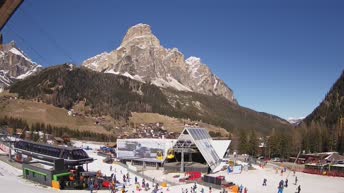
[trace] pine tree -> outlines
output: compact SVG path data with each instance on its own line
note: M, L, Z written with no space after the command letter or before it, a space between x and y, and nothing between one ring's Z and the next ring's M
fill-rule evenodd
M239 137L239 152L242 154L246 154L248 149L248 142L246 132L244 130L240 130Z
M258 140L255 130L251 130L249 138L248 144L247 146L249 155L256 156L258 147L259 143L258 145Z
M278 137L274 128L273 128L269 137L268 138L268 142L267 146L269 154L269 158L277 156L280 156L279 147L279 141Z

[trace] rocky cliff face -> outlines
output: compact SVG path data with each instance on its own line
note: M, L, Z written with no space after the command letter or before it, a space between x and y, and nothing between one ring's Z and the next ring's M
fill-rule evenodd
M160 45L159 39L153 34L149 25L143 24L139 24L130 28L124 38L120 46L115 50L109 53L105 52L89 59L83 62L83 66L99 72L111 73L116 74L120 74L145 83L150 83L164 88L169 87L182 91L194 92L209 95L223 96L233 103L237 103L232 90L220 79L215 75L211 71L199 58L191 57L185 59L183 54L177 48L167 49Z
M3 47L0 50L0 91L1 91L6 87L11 85L15 80L19 79L23 79L41 70L42 67L33 62L26 56L24 54L21 50L17 48L14 42L1 46Z

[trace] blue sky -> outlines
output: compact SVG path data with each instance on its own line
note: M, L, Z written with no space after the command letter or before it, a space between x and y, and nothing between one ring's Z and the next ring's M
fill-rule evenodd
M154 34L159 38L162 45L167 48L177 47L186 57L193 56L199 57L211 68L213 72L225 81L229 87L233 89L240 105L261 111L277 115L283 118L307 116L323 99L344 68L344 1L338 0L308 0L234 1L227 0L219 1L203 1L189 0L163 1L159 0L145 1L119 1L61 0L57 1L35 0L26 0L21 6L2 31L6 43L14 39L20 48L35 61L45 66L70 62L81 64L83 60L105 51L110 51L118 47L128 28L138 23L145 23L151 25Z

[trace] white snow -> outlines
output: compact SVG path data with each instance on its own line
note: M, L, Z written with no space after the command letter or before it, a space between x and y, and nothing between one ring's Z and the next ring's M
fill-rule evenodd
M36 72L37 72L38 68L42 68L42 66L40 65L36 65L34 68L28 71L24 74L17 76L16 79L24 79L29 76Z
M134 79L134 78L130 73L126 72L121 75L131 78L129 79Z
M114 69L109 69L111 70L107 70L103 73L107 73L112 74L125 76L129 78L140 82L145 83L145 80L144 82L143 77L140 76L136 74L135 76L134 74L134 76L129 73L130 72L121 73L117 71L114 71Z
M183 91L192 91L191 89L186 86L182 84L169 74L168 73L167 79L169 82L170 87L172 87L178 90Z
M68 64L68 65L70 69L71 72L74 68L74 65L72 64Z
M104 73L114 74L117 75L121 73L113 70L115 69L109 69L111 70L106 70Z
M23 52L14 47L9 50L9 51L13 53L14 54L18 55L22 57L26 60L32 63L34 63L34 62L23 54Z
M180 91L193 91L190 88L182 84L171 76L171 75L168 74L167 79L168 80L166 80L162 78L155 78L152 82L152 84L156 85L156 86L165 88L170 87L176 89Z
M136 75L133 76L134 79L143 83L145 83L145 82L142 77L136 74Z
M186 63L190 65L194 65L196 63L201 63L201 59L197 57L193 56L191 56L185 60Z
M216 88L218 83L218 79L214 76L215 82L213 88L214 90Z
M130 28L130 29L134 28L145 27L150 27L150 25L141 23L139 23L131 27Z
M290 117L286 120L290 123L293 124L297 124L301 122L305 117L293 118L295 117Z
M12 82L8 77L7 75L8 71L2 70L0 70L0 82L1 82L7 86L9 86Z
M201 60L201 59L197 57L192 56L185 60L185 62L189 65L188 67L188 71L190 74L194 79L198 79L201 78L202 74L200 74L198 70L201 66L202 65Z
M297 186L293 184L295 177L288 170L282 177L279 172L276 175L274 168L268 164L268 167L262 168L255 165L256 170L252 170L244 171L240 174L229 174L225 171L221 171L210 175L215 176L225 176L226 180L247 187L249 193L268 193L277 192L278 181L288 178L289 182L289 186L284 189L284 193L295 193ZM23 172L1 161L0 162L0 192L21 193L55 193L56 191L49 187L44 187L24 179L20 176ZM334 193L343 193L344 178L314 175L297 172L295 173L298 178L298 182L301 186L301 193L315 193L319 192ZM74 145L81 147L90 147L94 150L86 150L89 155L97 160L89 164L89 171L100 171L108 176L112 173L116 174L118 180L122 183L122 175L127 173L127 169L117 164L112 164L113 171L110 171L110 164L106 164L101 161L105 158L97 155L95 150L101 146L90 142L82 142L78 141ZM175 173L164 174L162 170L147 169L143 173L158 180L162 180L164 179L170 182L178 182L178 178L173 178L174 175L179 175L183 176L183 174ZM168 192L166 188L162 188L161 191L167 193L180 193L182 189L189 189L194 184L182 184L175 186L170 186ZM126 187L128 193L137 192L133 184L135 174L129 172L130 182ZM59 192L74 193L90 192L87 190L62 190ZM209 189L205 187L198 184L197 193L203 187L206 193L209 193ZM267 186L262 186L263 178L267 178ZM219 193L220 190L213 189L212 193ZM98 192L108 193L110 190L102 190ZM150 193L152 190L148 191L141 190L142 193ZM142 183L142 178L138 177L138 182ZM248 163L238 162L245 165ZM149 183L151 187L152 182Z
M106 57L111 53L106 52L102 52L104 53L99 54L84 61L83 64L85 64L85 66L92 69L93 70L97 70L97 68L99 64L102 60L106 60L107 59Z

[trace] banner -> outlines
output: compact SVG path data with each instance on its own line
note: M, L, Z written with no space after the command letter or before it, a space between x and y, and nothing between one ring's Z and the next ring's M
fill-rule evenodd
M117 158L120 159L135 160L156 161L160 161L157 159L158 153L164 157L162 158L166 158L166 156L168 149L173 147L173 142L172 140L164 139L118 139L117 142Z
M233 169L233 174L240 174L242 171L242 166L234 166Z

